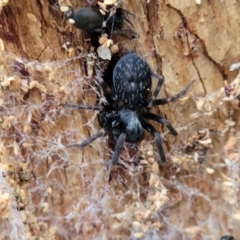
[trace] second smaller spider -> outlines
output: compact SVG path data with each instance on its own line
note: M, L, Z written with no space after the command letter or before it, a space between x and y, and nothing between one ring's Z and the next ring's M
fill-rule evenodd
M71 6L67 6L67 10L63 13L75 27L86 32L100 32L100 36L103 33L121 35L127 37L126 32L135 35L135 32L129 28L123 28L124 23L128 24L129 26L133 26L131 22L128 17L128 15L134 15L126 10L109 5L110 6L106 6L107 10L103 14L101 8L97 5L81 8L74 10Z

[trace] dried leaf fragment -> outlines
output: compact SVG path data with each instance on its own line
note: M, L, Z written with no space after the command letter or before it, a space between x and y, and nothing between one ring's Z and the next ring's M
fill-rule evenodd
M60 6L61 13L62 12L67 12L69 9L69 7L67 6Z
M36 22L37 22L37 19L35 15L31 13L27 13L27 16L31 21Z
M7 5L8 1L9 0L1 0L0 3L0 11L2 11L2 8Z
M11 82L15 80L15 78L13 77L10 77L6 78L2 81L1 81L0 85L5 88L6 87L10 86Z
M2 53L4 50L4 44L1 38L0 39L0 52Z
M141 160L140 163L142 165L148 165L150 163L146 160Z
M230 119L226 119L228 120L225 120L226 125L230 127L236 126L234 125L237 123L234 123L236 122Z
M33 176L31 172L23 171L19 174L19 177L22 182L23 181L30 181L33 177Z
M231 217L237 220L240 220L240 211L236 211L238 212L234 213L230 216L233 216Z
M28 143L26 142L21 145L25 148L30 148L34 145L32 143Z
M213 168L208 168L208 167L205 169L208 174L213 174L215 172Z
M113 5L118 1L116 0L104 0L103 4L104 3L106 5Z
M20 148L16 141L15 140L13 144L14 154L16 155L20 154L19 153Z
M11 127L14 119L16 117L14 116L9 116L5 118L2 124L2 128L5 129Z
M98 1L97 3L101 10L103 10L103 13L101 12L102 14L105 15L105 12L108 12L108 10L107 10L107 6L106 6L107 5L101 2ZM103 13L104 13L104 14Z
M94 76L93 75L93 69L95 62L95 56L92 54L88 54L87 59L87 75L90 77Z
M206 146L212 143L212 141L209 137L208 139L200 140L198 140L199 143L205 146Z
M234 148L237 142L237 138L234 136L230 136L226 143L224 147L224 152L228 152Z
M99 44L102 45L108 40L108 38L106 34L103 34L99 39Z
M117 44L115 44L111 46L111 51L112 53L116 53L119 52L119 48Z
M184 228L184 231L185 233L194 234L194 235L200 232L201 230L199 226L194 226L192 227Z
M132 227L133 227L135 231L138 231L142 229L142 224L141 223L137 221L133 221L132 223Z
M142 232L137 232L133 234L134 239L139 239L144 237L146 235Z
M45 86L41 84L40 84L36 81L31 81L29 85L29 89L31 89L35 87L39 89L41 91L45 93L47 92L47 90Z
M238 161L240 157L239 154L240 153L231 153L228 155L228 159L229 159L233 161Z
M109 48L107 47L99 46L97 50L98 56L104 60L111 60L111 52Z
M43 209L43 212L47 213L45 212L49 212L49 203L48 202L44 202L42 207L43 207L42 211Z
M7 218L9 214L9 211L11 203L11 198L9 193L3 192L5 193L1 192L0 193L0 207L1 215L0 217L3 219Z
M153 186L157 187L159 184L159 177L155 174L150 174L149 185L149 186L153 187Z
M230 71L233 71L239 68L240 68L240 62L239 62L232 64L229 68Z

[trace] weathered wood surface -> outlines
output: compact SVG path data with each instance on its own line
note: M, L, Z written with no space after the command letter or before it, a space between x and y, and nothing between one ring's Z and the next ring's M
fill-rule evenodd
M62 13L53 9L54 2L45 0L27 1L20 0L9 2L2 10L0 16L0 34L4 47L1 58L1 82L10 77L15 78L0 94L2 127L1 132L1 171L7 172L6 185L2 191L16 192L20 197L18 205L23 211L7 211L15 208L15 199L9 200L5 207L3 199L1 206L9 220L18 219L17 229L18 233L14 234L12 226L8 224L7 217L2 219L4 230L14 235L2 239L35 239L40 236L44 239L128 239L131 235L134 240L141 236L161 236L165 239L205 239L204 235L212 239L219 239L221 234L229 232L239 237L239 167L236 162L233 172L227 166L221 167L226 152L236 158L239 126L238 117L238 110L227 109L224 114L215 109L210 117L203 114L207 111L196 107L196 103L199 98L219 91L224 85L224 79L230 83L237 75L237 71L230 72L229 67L232 63L240 61L239 14L240 3L236 0L220 1L203 1L199 6L194 0L170 1L144 1L125 0L122 6L137 16L131 18L135 31L141 36L135 40L118 39L120 51L133 50L145 58L153 70L165 76L165 85L159 96L172 95L184 87L190 80L197 79L185 104L177 103L154 109L158 114L164 114L180 131L176 140L167 135L166 150L169 163L158 171L153 163L149 169L133 167L126 170L122 167L113 169L111 180L108 184L109 173L104 166L104 161L112 156L105 137L83 150L64 149L64 144L85 139L99 129L96 114L90 111L73 111L61 108L59 104L63 102L75 102L95 103L99 93L94 81L86 75L84 68L85 55L91 49L82 32L67 25ZM208 128L220 131L213 136L213 147L207 160L201 165L192 159L185 160L184 151L187 139L199 131ZM20 181L23 172L32 173L34 177L31 181ZM141 147L144 154L151 148L153 142L144 141ZM235 124L222 133L226 119L232 119ZM70 2L75 9L87 4L75 0ZM71 42L69 52L62 47L65 42ZM215 170L213 174L205 173L207 167ZM201 112L198 118L191 118L195 112ZM128 159L128 154L123 152L123 158ZM36 80L39 85L29 86ZM229 143L226 151L225 140ZM231 186L233 177L236 184ZM163 132L163 127L158 127L159 131ZM222 170L226 176L222 179Z

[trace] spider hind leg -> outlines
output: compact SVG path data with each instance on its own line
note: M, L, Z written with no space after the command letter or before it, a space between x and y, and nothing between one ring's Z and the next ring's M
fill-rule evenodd
M116 165L120 154L120 152L122 148L126 138L126 134L125 133L121 133L116 143L113 156L112 159L113 160L108 161L107 164L108 167L115 165Z
M172 135L175 136L178 134L177 131L176 131L168 120L162 117L150 112L148 112L144 114L144 118L150 119L160 123L166 126L169 130Z
M97 82L99 83L103 90L106 95L111 97L113 99L117 99L117 97L115 93L104 79L102 78L100 70L97 69L97 67L95 67L96 77Z
M160 135L156 129L150 124L146 122L143 122L143 128L147 130L149 132L150 132L153 137L154 137L155 143L159 153L160 159L157 160L157 161L159 165L165 162L166 162L166 158L164 152L162 144L162 139Z
M164 81L164 78L161 76L157 74L152 72L151 75L159 80L158 81L158 82L156 87L153 93L150 101L147 107L149 109L151 109L152 106L154 101L156 98L161 89L162 85Z
M163 105L176 100L184 96L188 91L191 86L191 85L196 81L194 80L192 81L188 84L187 85L183 90L173 96L162 99L155 99L152 101L152 105Z
M81 143L73 144L65 146L68 148L83 148L88 145L90 144L98 138L102 137L105 133L105 130L103 129L102 128L99 132L91 136L87 139Z
M104 106L100 105L93 105L77 104L61 104L61 106L70 108L75 109L84 109L93 110L97 110L101 111L104 110Z

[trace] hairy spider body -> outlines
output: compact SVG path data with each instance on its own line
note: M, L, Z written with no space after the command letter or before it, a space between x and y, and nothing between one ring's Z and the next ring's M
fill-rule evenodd
M64 106L80 109L88 109L99 110L99 123L103 129L80 144L72 144L67 147L77 147L82 148L89 144L106 133L112 133L116 142L113 158L109 163L109 165L116 165L122 147L125 141L131 143L139 143L143 138L144 129L148 131L154 137L159 155L158 164L165 163L166 159L162 145L162 138L158 132L146 119L150 119L163 124L167 127L172 135L176 136L177 132L168 120L149 111L153 105L161 105L175 100L185 95L194 81L190 82L183 90L172 97L161 99L156 99L163 83L163 77L160 76L152 72L145 60L138 55L132 52L130 52L123 56L116 64L113 71L112 80L102 78L99 71L96 68L97 78L104 91L107 103L92 106L90 105L65 104ZM152 83L152 77L158 78L157 87L150 98L150 91ZM110 88L107 82L113 82L113 86Z

